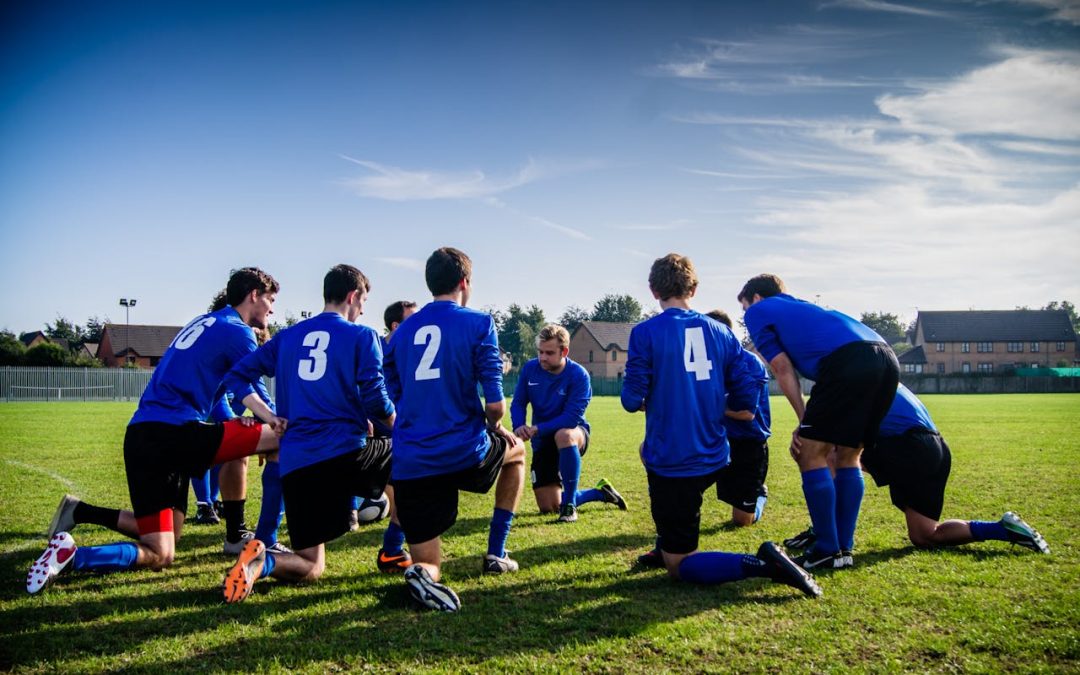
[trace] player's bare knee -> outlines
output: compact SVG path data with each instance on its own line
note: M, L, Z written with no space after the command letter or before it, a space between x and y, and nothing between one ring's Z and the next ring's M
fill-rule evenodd
M754 524L755 520L754 514L735 509L732 514L732 523L740 527L746 527Z

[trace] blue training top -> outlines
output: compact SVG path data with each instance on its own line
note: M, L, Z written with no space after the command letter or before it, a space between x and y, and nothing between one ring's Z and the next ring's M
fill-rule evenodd
M227 421L238 416L242 416L246 409L242 399L235 398L232 392L227 391L218 400L211 412L210 421L215 423ZM255 391L271 410L275 411L275 405L262 378L254 382Z
M527 404L532 404L532 424L538 427L540 436L548 436L560 429L571 429L580 426L590 431L589 425L585 418L585 412L592 395L590 375L581 365L568 358L563 369L559 374L551 374L541 366L538 359L529 360L522 368L511 406L512 427L516 428L525 424Z
M226 386L231 389L249 385L265 375L275 375L278 413L289 421L280 445L280 472L284 475L301 468L365 447L367 435L367 417L384 418L394 413L394 407L387 394L383 373L381 341L373 329L352 323L336 312L324 312L279 332L274 338L237 364L226 377Z
M765 440L771 436L771 411L769 397L769 379L767 370L760 357L748 350L743 349L742 358L746 361L748 370L758 386L757 410L754 419L748 421L738 420L725 416L723 420L729 439L752 440ZM729 405L727 409L736 410Z
M820 360L840 347L853 342L885 342L876 332L841 312L826 309L786 294L781 294L760 300L745 311L744 320L751 338L758 352L769 362L781 353L786 353L801 376L816 381Z
M913 428L921 428L933 431L937 430L925 405L904 385L900 384L890 407L879 428L878 436L883 437L893 437L900 436Z
M222 383L225 375L234 363L258 347L252 330L232 307L226 307L218 311L197 317L180 331L164 354L140 400L139 405L129 424L148 422L162 422L176 425L208 419L215 404L224 393ZM241 400L255 390L249 386L237 392Z
M404 321L392 337L386 357L387 382L391 397L398 402L398 416L393 433L393 478L404 480L449 473L476 466L486 455L489 444L484 406L480 399L478 383L488 404L503 401L502 368L494 322L489 314L465 308L452 301L432 301Z
M757 411L760 382L750 373L741 353L744 349L727 327L695 311L669 307L662 313L635 326L631 331L629 353L621 395L622 404L627 411L636 412L645 404L646 428L642 459L647 469L662 476L681 477L704 475L726 466L731 458L724 421L724 409Z

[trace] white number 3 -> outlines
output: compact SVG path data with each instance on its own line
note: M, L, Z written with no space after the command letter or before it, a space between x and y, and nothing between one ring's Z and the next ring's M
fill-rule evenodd
M437 379L441 377L441 369L432 367L435 358L441 343L441 331L438 325L430 325L419 328L414 337L414 346L427 344L414 376L417 381Z
M708 380L713 366L708 357L704 336L703 327L688 327L685 334L684 363L686 371L694 373L697 380Z
M326 331L312 331L305 336L302 345L311 348L308 358L300 359L298 366L298 374L301 379L308 381L316 381L324 376L327 366L327 358L326 351L330 341L330 334Z

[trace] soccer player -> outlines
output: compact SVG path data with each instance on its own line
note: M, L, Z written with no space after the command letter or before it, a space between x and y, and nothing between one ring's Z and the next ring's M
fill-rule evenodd
M382 492L390 475L390 439L368 439L367 418L375 418L392 428L396 411L387 394L383 375L381 342L375 330L355 323L362 313L371 284L363 273L352 265L336 265L324 276L324 312L279 332L271 341L236 364L225 378L227 388L240 392L261 376L275 376L278 409L290 422L281 442L280 470L291 543L295 553L267 554L265 543L257 539L248 540L224 580L225 602L239 602L249 596L257 579L268 576L294 582L318 580L325 568L325 543L349 531L353 495L375 496ZM275 417L254 392L243 399L244 404L263 420Z
M999 521L967 521L954 519L939 522L943 507L945 489L951 467L951 454L948 446L939 433L923 403L905 386L901 384L887 414L881 423L876 443L865 450L861 458L863 469L871 475L879 487L889 486L892 503L905 514L910 541L918 547L952 546L987 540L1007 541L1041 553L1050 553L1044 538L1014 512L1006 512ZM784 542L798 548L811 546L815 540L813 528Z
M722 419L726 409L753 412L757 404L759 384L749 372L740 344L728 328L692 310L690 305L699 281L690 259L673 253L655 260L649 274L650 291L659 301L662 313L633 327L621 396L622 405L628 412L646 411L646 434L640 452L647 474L652 515L657 529L664 565L672 578L695 583L714 584L760 576L795 587L812 598L822 593L812 577L772 542L763 542L756 555L698 550L702 496L729 463L729 447Z
M730 446L731 463L724 469L716 485L717 498L732 505L732 522L739 526L748 526L761 519L767 499L768 492L765 483L768 470L768 439L771 434L771 417L767 370L760 357L750 350L743 349L742 356L751 374L757 383L758 394L756 411L750 419L742 419L738 413L727 409L723 419ZM712 310L705 315L732 329L732 322L727 313L721 310Z
M540 513L560 513L557 522L568 523L577 521L577 506L589 502L600 501L617 505L622 511L627 509L626 501L606 479L601 478L596 488L578 491L582 459L590 442L590 427L584 416L592 395L590 377L582 366L568 358L569 334L563 326L550 324L543 327L536 338L538 357L527 362L522 368L511 406L511 417L515 435L525 441L531 440L533 449L531 469L532 486ZM533 410L532 425L526 424L526 410L530 403Z
M451 589L440 582L441 535L456 522L460 490L486 494L495 485L495 507L490 524L487 551L482 568L484 573L499 574L516 571L519 565L506 554L505 545L522 491L524 476L524 444L500 424L505 412L501 366L494 323L491 315L466 308L472 289L470 258L459 250L448 247L437 249L426 261L425 278L434 299L398 327L386 354L386 376L392 396L398 401L399 420L394 429L394 459L392 475L397 512L415 563L405 571L405 580L412 599L424 608L457 612L461 601ZM478 386L482 387L486 404L480 401Z
M792 434L790 451L800 470L805 500L818 541L797 560L806 568L843 568L851 565L855 528L865 487L858 461L863 448L873 445L879 425L893 400L899 380L899 364L890 346L873 330L840 312L828 310L788 295L780 277L766 273L748 280L737 297L745 311L744 321L757 351L767 360L780 387L800 422ZM799 374L815 382L808 402L804 403L799 382ZM830 472L826 457L835 444L837 455L835 480Z
M257 268L249 267L233 272L227 285L228 307L196 318L179 332L157 366L125 434L124 455L132 512L93 506L68 495L62 500L49 527L50 545L34 563L25 579L27 592L38 593L65 569L106 572L140 568L163 569L172 564L186 514L189 477L205 471L208 467L259 452L275 451L287 421L277 417L264 426L249 418L214 424L203 423L221 394L224 375L234 363L257 348L252 328L266 328L279 287L274 278ZM127 542L78 549L69 531L81 523L97 524L137 538L137 543ZM252 388L240 390L239 394L257 398Z

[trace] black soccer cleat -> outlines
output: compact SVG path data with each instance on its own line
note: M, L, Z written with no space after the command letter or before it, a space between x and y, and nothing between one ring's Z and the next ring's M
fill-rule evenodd
M623 497L607 479L601 478L598 483L596 489L603 493L604 497L603 502L616 505L621 510L626 511L628 508L626 500Z
M638 556L637 562L640 566L653 569L663 569L665 566L662 553L659 549L654 548Z
M436 611L455 612L459 610L461 606L460 600L454 591L448 587L433 580L428 572L420 564L414 564L406 570L404 576L409 594L413 601L422 607Z
M812 549L793 559L796 563L806 570L823 569L839 569L850 566L847 562L847 558L843 552L827 553L823 553L817 552Z
M822 595L822 591L811 574L801 567L773 542L764 542L759 548L756 557L764 562L770 571L770 578L777 583L783 583L799 590L809 597L815 598Z
M816 535L812 526L790 538L783 540L783 547L790 549L807 549L813 547L817 539Z

